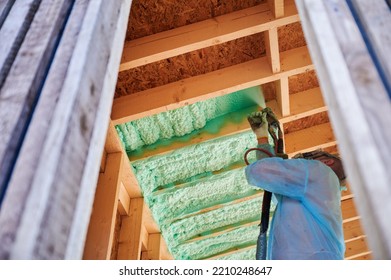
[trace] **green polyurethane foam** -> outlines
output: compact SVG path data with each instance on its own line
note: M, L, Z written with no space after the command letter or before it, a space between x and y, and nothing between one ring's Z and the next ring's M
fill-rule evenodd
M192 182L184 184L179 188L173 187L164 192L158 192L158 195L152 194L150 204L155 217L160 217L158 223L169 223L174 219L187 215L212 206L216 204L220 204L227 203L233 200L255 194L256 192L254 188L248 184L244 174L244 170L240 168L210 177Z
M240 226L259 220L262 201L261 195L240 202L232 203L232 201L254 195L260 190L246 182L244 167L230 170L230 166L240 163L244 165L243 154L258 144L251 130L233 135L223 137L178 149L169 153L131 162L145 199L158 225L170 251L175 259L202 259L223 253L236 248L244 248L255 244L259 231L259 226ZM197 103L178 109L127 123L116 127L119 135L128 152L148 147L177 138L185 141L200 129L208 129L217 133L224 123L226 116L235 116L237 111L253 110L255 104L264 106L259 87L250 89L225 96ZM246 250L230 257L241 259L254 259ZM249 155L249 161L255 161L255 152ZM206 239L196 239L207 235ZM246 117L243 113L237 118ZM210 211L202 211L208 207Z
M147 117L116 126L116 129L127 151L129 152L137 150L142 147L156 143L160 140L176 138L189 134L204 127L208 121L219 117L229 113L239 111L245 108L257 106L264 106L264 103L260 87L254 87L238 91L230 94L199 102L170 111Z
M251 131L247 131L233 136L224 137L179 149L167 155L151 157L145 160L136 161L132 163L144 194L147 198L153 191L156 191L159 187L179 181L184 180L203 173L217 171L237 162L243 162L243 156L247 149L257 146L257 139ZM255 153L250 153L249 158L255 158Z
M259 226L255 225L250 226L238 228L228 232L207 239L203 239L189 243L182 244L176 247L173 252L174 255L178 256L179 259L203 259L220 253L226 251L234 249L238 249L240 247L245 247L255 245L257 238L259 234Z

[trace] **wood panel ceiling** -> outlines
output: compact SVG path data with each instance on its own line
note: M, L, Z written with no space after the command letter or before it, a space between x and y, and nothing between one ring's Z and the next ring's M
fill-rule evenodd
M118 79L111 117L114 125L134 120L254 86L261 86L268 106L272 108L282 123L285 135L286 152L291 156L296 153L321 148L331 152L339 152L327 114L327 106L323 103L322 95L313 65L307 49L298 14L293 0L258 1L254 0L233 1L207 0L192 1L146 0L133 0L127 35ZM370 259L371 257L355 206L354 197L348 188L342 195L342 206L346 247L346 259ZM130 201L138 193L135 181L129 165L125 165L126 181L134 181L121 184L117 220L117 226L111 258L121 258L121 248L129 219L133 216L151 217L148 207L133 208L134 212L123 209L125 204L128 209ZM250 130L245 119L240 123L229 123L217 134L204 134L187 141L146 152L141 156L129 154L131 162L139 159L168 153L177 149ZM148 220L145 225L140 226L139 234L127 243L139 242L143 253L135 258L154 259L151 247L159 243L155 236L159 231L153 221ZM219 258L248 248L234 248L208 258ZM109 137L118 137L111 125ZM216 236L225 231L210 233ZM166 253L160 258L171 258ZM150 241L148 247L148 233Z

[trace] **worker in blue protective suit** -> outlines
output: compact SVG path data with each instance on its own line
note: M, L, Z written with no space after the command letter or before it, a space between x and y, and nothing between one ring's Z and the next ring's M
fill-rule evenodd
M273 193L274 198L278 201L270 227L269 237L267 247L267 259L297 259L301 260L314 259L343 259L345 250L342 222L341 207L341 182L344 182L345 177L340 158L320 151L301 154L295 158L285 160L278 157L268 157L257 151L257 161L247 166L245 172L248 183ZM256 112L249 116L250 125L258 140L258 147L272 151L271 147L268 143L268 124L264 112Z

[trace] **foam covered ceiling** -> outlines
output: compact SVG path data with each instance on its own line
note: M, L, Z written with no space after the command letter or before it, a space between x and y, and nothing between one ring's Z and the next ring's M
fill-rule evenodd
M140 159L131 162L143 193L144 199L160 229L168 248L175 259L205 259L209 258L226 259L255 259L255 246L259 230L259 223L262 200L262 191L248 184L245 178L243 156L246 150L256 146L256 139L251 131L240 132L229 136L219 137L219 130L223 128L226 120L241 122L251 112L258 109L264 103L260 87L254 87L226 95L130 122L116 127L118 133L129 156L136 153ZM204 131L216 134L216 138L153 156L143 158L143 152L147 149L154 149L163 145L170 145L176 141L184 141ZM255 155L251 153L249 159L254 160Z

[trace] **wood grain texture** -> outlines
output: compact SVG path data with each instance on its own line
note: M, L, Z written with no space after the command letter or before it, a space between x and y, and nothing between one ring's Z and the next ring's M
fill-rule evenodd
M357 207L363 222L368 238L368 242L375 258L391 258L391 243L388 237L391 233L391 227L387 217L391 214L391 206L388 202L391 198L389 165L391 166L390 152L391 133L388 128L390 119L391 107L386 91L372 62L359 30L351 13L345 2L333 0L316 1L310 0L296 1L301 17L309 48L314 61L325 101L329 109L329 113L339 145L339 149L344 160L354 194L357 200Z
M71 41L61 41L59 48L65 53L69 52L68 63L61 62L61 57L56 54L54 64L59 60L58 66L67 65L64 77L60 83L60 93L54 105L54 112L50 118L50 124L44 139L34 143L34 139L27 134L26 139L30 139L33 148L41 147L39 159L35 164L35 170L28 186L30 188L24 209L19 209L20 220L17 224L17 230L8 249L9 258L38 259L77 259L81 258L99 170L99 165L109 120L109 115L120 58L131 1L76 1L68 26L80 25L76 37L68 37ZM49 114L43 112L40 118L33 119L29 127L29 133L39 126L40 121L45 120ZM56 77L54 72L63 70L51 67L48 76ZM53 84L43 85L51 92ZM86 10L81 14L75 12L82 7ZM13 178L23 174L13 172Z

